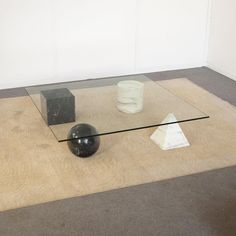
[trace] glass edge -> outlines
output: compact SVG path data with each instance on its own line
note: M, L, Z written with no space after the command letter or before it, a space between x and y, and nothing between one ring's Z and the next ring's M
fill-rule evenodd
M78 138L70 139L61 139L55 138L59 141L57 142L66 142L76 140L83 138L87 138L101 136L109 135L114 134L127 132L139 130L151 128L163 126L167 125L183 123L195 121L206 119L208 119L211 117L209 116L204 116L202 117L194 118L182 120L180 121L170 122L162 124L158 124L145 126L133 128L121 130L109 132L106 132L94 135L86 136L82 136ZM56 137L55 134L54 136Z
M106 80L117 79L125 77L143 76L147 81L151 81L155 83L157 81L155 81L143 74L126 74L128 75L113 76L105 77L93 78L77 80L67 81L62 82L58 82L46 84L33 85L24 87L24 88L27 92L30 97L30 92L29 94L30 89L34 89L38 88L58 86L65 85L67 85L75 83L95 82L101 80Z

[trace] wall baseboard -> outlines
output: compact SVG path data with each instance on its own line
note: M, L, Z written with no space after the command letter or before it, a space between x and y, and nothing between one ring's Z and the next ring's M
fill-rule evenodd
M222 67L218 66L217 66L213 64L210 64L210 63L206 66L209 68L229 78L236 81L236 75L227 71L228 70Z

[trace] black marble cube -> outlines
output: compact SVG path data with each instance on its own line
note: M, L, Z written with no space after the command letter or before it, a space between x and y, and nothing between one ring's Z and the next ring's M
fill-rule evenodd
M73 94L66 88L60 88L62 89L57 89L47 90L41 91L40 96L41 94L41 109L42 115L48 125L54 125L72 122L76 121L75 120L75 98Z

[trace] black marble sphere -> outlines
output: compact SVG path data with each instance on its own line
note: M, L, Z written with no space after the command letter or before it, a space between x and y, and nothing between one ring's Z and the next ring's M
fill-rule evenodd
M100 137L98 136L94 136L92 135L97 135L97 131L94 127L90 125L85 123L81 123L71 128L71 129L68 134L68 146L72 153L79 157L84 158L90 157L92 155L98 150L100 143Z

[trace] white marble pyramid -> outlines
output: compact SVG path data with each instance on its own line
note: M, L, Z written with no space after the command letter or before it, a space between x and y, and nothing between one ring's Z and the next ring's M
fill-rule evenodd
M165 125L158 127L158 129L151 135L150 139L156 143L162 150L167 150L177 148L185 147L190 145L181 128L178 123L173 124ZM177 120L174 114L170 113L162 122L163 124L166 123L177 122Z

